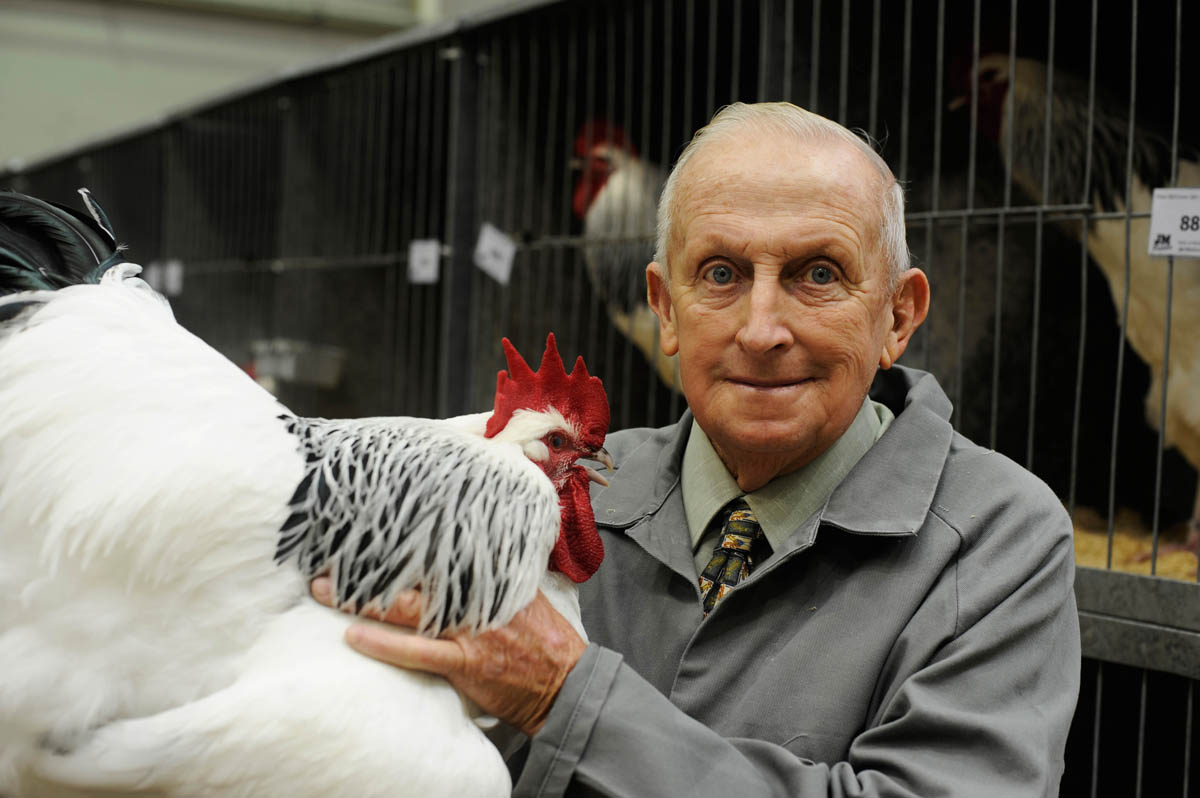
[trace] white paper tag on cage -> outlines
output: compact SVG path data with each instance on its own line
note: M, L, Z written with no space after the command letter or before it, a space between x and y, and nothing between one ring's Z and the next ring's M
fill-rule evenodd
M1163 256L1200 257L1200 188L1160 188L1154 190L1148 246L1148 253L1153 256Z
M164 264L162 272L162 286L164 294L171 297L178 296L183 293L184 271L184 265L182 261L178 259L170 259Z
M516 247L515 242L506 234L488 222L483 222L474 252L474 262L482 270L503 285L507 285L510 278Z
M408 262L408 279L410 283L419 284L433 284L438 282L440 271L440 242L435 239L412 240L409 245Z
M163 272L161 264L157 261L152 261L144 266L140 276L151 288L160 294L164 292L163 285Z

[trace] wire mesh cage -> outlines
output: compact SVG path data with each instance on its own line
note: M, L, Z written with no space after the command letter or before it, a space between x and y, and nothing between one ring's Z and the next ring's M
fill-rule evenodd
M665 171L693 132L729 101L789 100L870 135L907 190L909 248L934 285L933 311L901 361L935 373L954 402L957 429L1025 465L1049 483L1076 518L1086 679L1069 748L1063 795L1191 794L1192 719L1200 642L1195 585L1114 573L1117 569L1196 581L1196 554L1183 546L1194 518L1200 443L1200 407L1189 388L1200 384L1198 261L1146 256L1150 188L1200 183L1198 110L1182 100L1197 56L1182 45L1197 27L1196 8L1182 2L867 0L616 0L608 3L530 2L507 12L405 34L365 51L207 103L157 125L86 146L2 177L4 186L67 202L78 185L90 186L141 263L174 268L170 297L180 322L261 377L297 412L318 415L442 415L487 409L505 335L524 351L537 351L552 330L566 359L580 354L609 387L615 428L670 423L685 406L672 360L660 354L641 272L654 252L654 205ZM481 243L485 224L499 235Z

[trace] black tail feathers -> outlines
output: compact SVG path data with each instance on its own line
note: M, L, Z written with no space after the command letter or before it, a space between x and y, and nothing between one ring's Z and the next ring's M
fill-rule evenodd
M62 205L11 191L0 191L0 295L32 290L54 290L74 284L96 283L107 268L124 261L106 216L85 189L80 189L91 217Z

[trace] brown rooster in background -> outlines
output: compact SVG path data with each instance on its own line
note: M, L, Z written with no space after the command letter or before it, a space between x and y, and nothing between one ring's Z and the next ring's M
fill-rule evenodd
M1058 70L1054 72L1048 169L1044 172L1047 68L1043 62L992 53L979 59L978 113L981 132L995 143L1011 170L1013 182L1039 204L1089 203L1096 213L1150 213L1153 189L1172 184L1171 146L1159 136L1135 128L1131 182L1127 187L1128 109L1101 98L1099 91L1089 119L1087 82ZM1145 399L1146 418L1152 427L1160 430L1165 420L1165 445L1177 447L1192 466L1200 470L1200 318L1200 261L1178 261L1172 285L1170 351L1164 358L1164 339L1168 317L1166 260L1147 255L1148 218L1132 218L1127 231L1125 218L1102 218L1091 221L1087 234L1087 251L1106 278L1118 316L1125 312L1125 333L1132 348L1149 366L1152 381ZM1174 184L1200 186L1200 161L1180 156ZM1192 515L1187 547L1196 552L1200 521L1200 491ZM1087 193L1084 197L1089 137L1093 154ZM1063 227L1078 237L1082 228L1070 224ZM1162 391L1166 384L1166 412L1162 415Z
M589 281L597 295L604 303L610 322L644 355L666 386L677 389L678 382L675 358L663 354L659 345L659 331L657 319L646 302L645 268L654 257L657 201L666 177L662 169L641 159L622 128L601 119L584 123L575 139L574 152L581 172L573 195L573 211L584 223L584 245L582 250Z

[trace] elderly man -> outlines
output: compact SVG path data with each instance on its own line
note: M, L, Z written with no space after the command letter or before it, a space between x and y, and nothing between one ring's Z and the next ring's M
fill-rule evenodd
M676 354L690 412L674 427L615 433L606 445L619 465L610 485L592 497L607 550L605 564L581 592L587 647L540 597L507 628L478 638L432 641L366 628L350 642L380 659L442 673L487 709L533 735L515 792L519 795L1057 796L1064 744L1078 691L1079 641L1072 587L1071 525L1060 503L1044 484L1012 462L955 434L948 420L952 407L932 376L893 365L926 315L930 292L924 273L908 266L901 190L885 163L862 141L839 125L788 104L737 105L722 110L680 156L660 201L657 258L647 269L650 302L659 317L663 350Z

